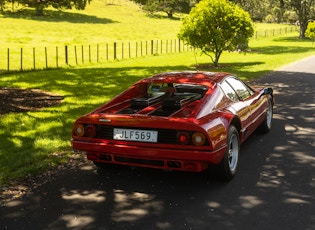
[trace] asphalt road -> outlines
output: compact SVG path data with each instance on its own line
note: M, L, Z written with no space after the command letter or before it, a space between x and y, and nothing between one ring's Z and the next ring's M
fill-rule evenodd
M63 170L51 181L0 208L0 229L126 229L138 230L163 229L167 230L196 229L238 229L243 230L274 229L315 230L315 102L314 98L315 86L315 56L314 56L284 67L275 72L256 81L260 84L274 86L276 97L276 105L272 131L266 135L255 134L241 146L241 153L239 171L235 178L229 183L223 183L201 174L174 172L146 169L114 168L107 171L98 171L89 161L76 169Z

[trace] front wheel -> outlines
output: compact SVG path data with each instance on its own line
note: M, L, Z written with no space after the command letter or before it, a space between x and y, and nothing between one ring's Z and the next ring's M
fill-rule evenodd
M271 99L268 100L268 105L265 119L264 120L260 126L259 129L261 132L266 133L270 131L272 126L273 109L273 107Z
M237 172L239 156L240 148L239 134L237 130L234 126L231 126L228 131L227 140L227 149L224 157L219 166L218 165L220 177L224 180L231 180Z

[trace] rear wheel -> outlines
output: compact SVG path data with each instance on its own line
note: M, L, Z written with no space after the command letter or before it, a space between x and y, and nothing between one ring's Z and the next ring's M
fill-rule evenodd
M227 142L227 149L224 157L222 161L218 167L219 169L219 176L224 180L231 180L237 172L239 156L240 147L239 134L237 130L234 126L231 126L228 131Z

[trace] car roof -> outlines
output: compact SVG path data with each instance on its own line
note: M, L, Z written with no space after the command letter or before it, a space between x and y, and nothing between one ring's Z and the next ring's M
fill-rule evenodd
M157 74L142 80L139 82L146 83L156 82L175 83L193 83L205 85L209 86L209 85L213 86L220 82L227 76L231 75L231 74L224 72L215 72L195 71L178 71L174 72L169 72Z

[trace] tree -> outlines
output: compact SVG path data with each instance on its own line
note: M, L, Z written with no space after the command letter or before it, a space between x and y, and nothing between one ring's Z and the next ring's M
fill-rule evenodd
M238 6L233 3L226 0L202 0L194 7L186 18L184 18L178 37L185 42L190 45L201 50L201 52L209 56L216 67L223 51L231 51L237 48L242 48L247 46L249 37L253 36L254 31L253 24L248 13Z
M305 33L306 37L308 37L312 39L313 39L314 42L315 36L315 22L309 22Z
M58 9L65 8L70 9L74 7L77 9L81 10L85 9L85 7L88 1L90 2L90 0L16 0L21 4L26 5L30 7L35 8L37 17L38 16L42 16L44 8L51 6Z
M299 38L305 38L305 32L307 28L308 22L310 18L312 12L312 8L314 11L314 0L287 0L286 3L286 4L294 10L297 14L299 19L300 31Z
M5 1L4 0L0 0L0 11L3 11L4 9Z
M147 0L143 8L145 10L152 13L159 11L165 12L167 14L169 18L173 18L173 14L176 12L184 12L188 13L190 9L190 0Z
M286 10L283 15L283 20L284 22L293 24L294 23L297 21L298 21L298 17L295 11L290 10Z
M229 0L239 5L246 11L249 13L252 19L258 21L262 21L268 14L268 8L270 8L271 3L269 2L274 0L272 0Z

